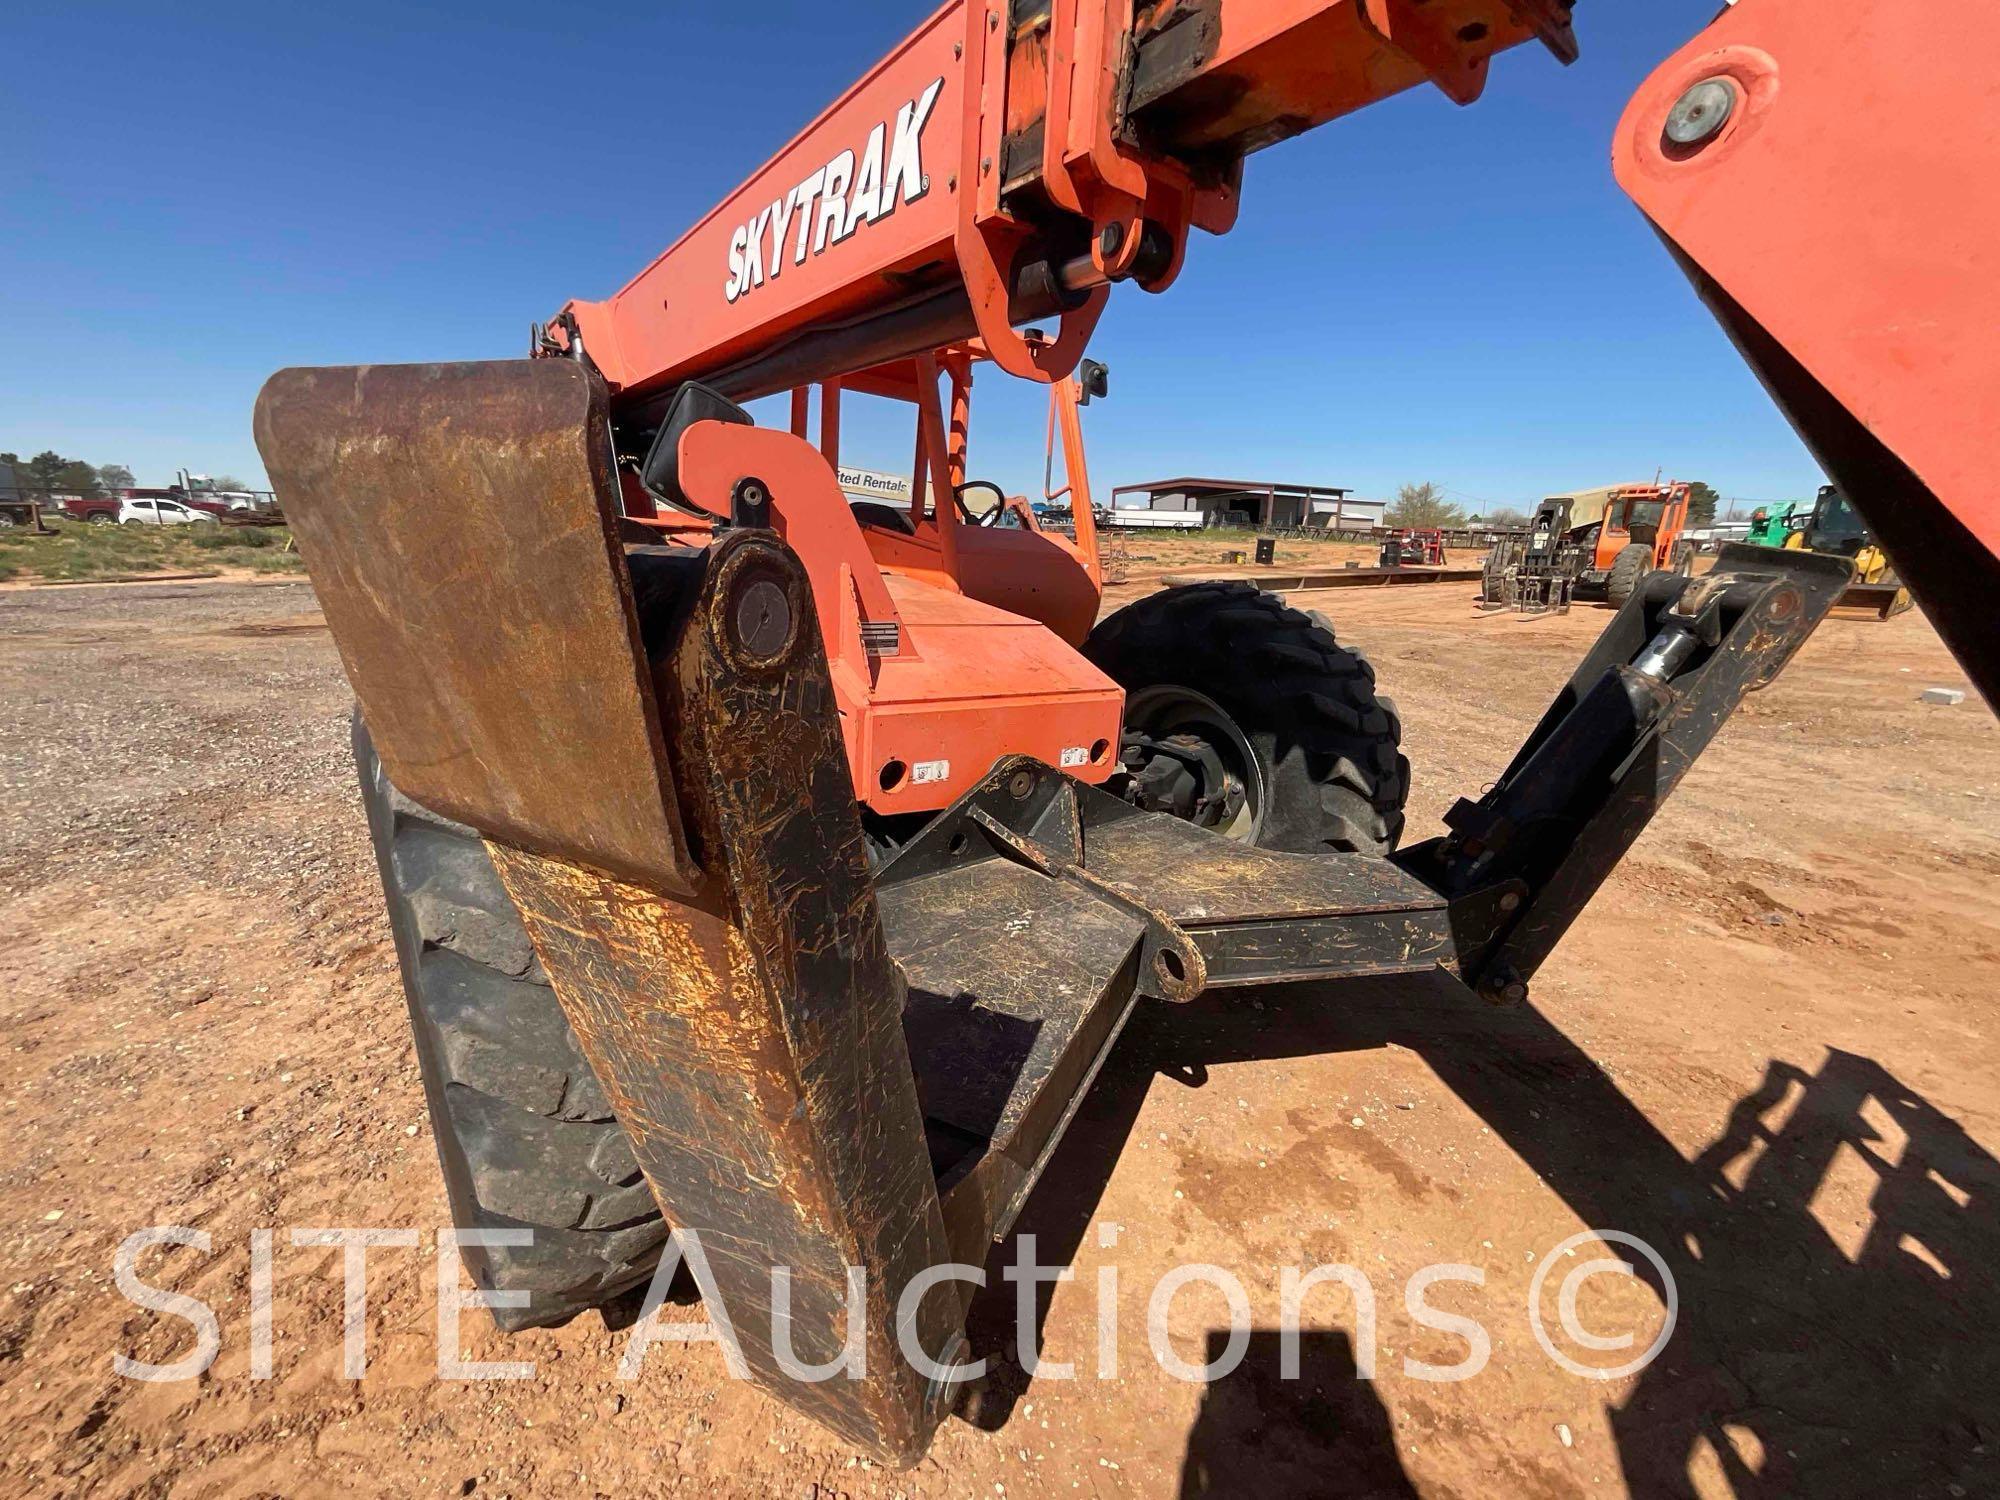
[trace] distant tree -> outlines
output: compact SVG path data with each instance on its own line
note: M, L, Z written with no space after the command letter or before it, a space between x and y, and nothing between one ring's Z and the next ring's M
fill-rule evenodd
M98 467L97 473L100 484L105 490L113 492L136 487L136 477L130 468L121 464L109 464Z
M39 499L56 494L96 497L106 493L107 482L98 469L83 461L64 457L52 450L46 450L25 461L16 453L0 453L0 467L11 469L14 483ZM119 485L131 485L131 470L112 465L109 471L120 476Z
M104 489L97 470L86 462L71 460L64 463L57 474L55 487L56 493L95 497L102 496Z
M25 467L27 482L35 492L45 495L60 492L60 478L71 461L50 450L45 450L28 461Z
M248 482L230 474L224 474L213 477L210 485L214 490L230 492L237 491L249 491L254 488Z
M1420 484L1405 484L1399 488L1395 501L1386 510L1386 521L1391 526L1407 528L1451 528L1461 525L1465 517L1462 508L1445 499L1442 489L1434 483L1427 482Z
M1720 497L1715 489L1704 482L1695 482L1690 487L1690 501L1687 521L1688 527L1706 527L1714 522Z
M1525 527L1530 519L1528 515L1519 509L1504 506L1495 509L1484 517L1484 525L1496 529L1517 529Z

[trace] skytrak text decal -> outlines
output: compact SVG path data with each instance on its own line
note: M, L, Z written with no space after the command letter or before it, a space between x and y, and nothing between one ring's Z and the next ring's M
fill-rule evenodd
M914 203L930 190L921 155L922 136L944 83L941 76L896 114L892 132L886 121L872 126L856 169L855 152L845 149L735 231L729 247L725 298L730 304L781 273L784 263L802 264L809 252L815 256L849 238L859 227L887 216L901 203Z

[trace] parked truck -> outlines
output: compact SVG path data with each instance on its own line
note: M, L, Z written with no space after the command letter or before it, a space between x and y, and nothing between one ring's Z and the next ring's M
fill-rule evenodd
M9 494L0 497L0 530L11 531L21 529L42 532L52 530L42 520L42 509L39 502Z
M117 522L122 503L120 496L93 496L65 495L51 497L51 502L62 517L91 524L108 525Z

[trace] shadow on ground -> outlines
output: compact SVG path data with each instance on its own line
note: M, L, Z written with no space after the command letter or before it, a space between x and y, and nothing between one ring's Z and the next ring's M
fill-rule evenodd
M1721 1476L1739 1496L2000 1495L2000 1288L2000 1165L1948 1117L1869 1058L1831 1050L1816 1073L1773 1062L1760 1086L1735 1105L1714 1144L1689 1161L1567 1036L1532 1007L1491 1011L1443 976L1297 989L1259 1011L1223 995L1137 1013L1015 1229L1035 1235L1042 1264L1070 1262L1154 1079L1205 1087L1208 1066L1401 1044L1414 1051L1590 1226L1631 1232L1661 1252L1678 1286L1679 1320L1673 1339L1610 1417L1626 1486L1637 1496L1693 1495L1695 1472ZM1183 1495L1411 1494L1375 1388L1357 1379L1345 1334L1307 1334L1306 1380L1279 1380L1276 1332L1259 1330L1240 1370L1208 1387L1183 1461ZM1838 1242L1810 1207L1835 1167L1873 1179L1866 1218ZM989 1292L973 1309L974 1338L986 1348L1010 1348L1011 1287L998 1274L1015 1253L1009 1241L989 1260ZM1028 1382L1017 1368L999 1365L981 1425L1000 1425ZM1657 1287L1657 1275L1633 1254L1634 1271Z
M1288 1497L1413 1497L1417 1494L1398 1460L1393 1427L1372 1383L1358 1378L1354 1347L1345 1333L1301 1330L1296 1378L1285 1378L1280 1333L1274 1329L1252 1330L1243 1358L1228 1374L1208 1384L1188 1436L1179 1489L1181 1500L1255 1495L1261 1500L1284 1500ZM1203 1360L1213 1364L1225 1354L1227 1330L1210 1332Z

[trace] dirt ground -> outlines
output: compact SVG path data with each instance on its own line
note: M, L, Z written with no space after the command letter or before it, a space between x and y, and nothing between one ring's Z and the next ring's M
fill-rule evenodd
M1917 702L1926 685L1967 685L1923 619L1829 622L1777 686L1748 701L1544 969L1525 1008L1491 1011L1445 980L1270 989L1137 1016L1020 1226L1074 1278L1042 1293L1045 1358L1076 1363L1074 1380L999 1367L989 1427L950 1422L921 1466L886 1472L727 1374L714 1346L654 1344L636 1380L617 1379L631 1309L508 1340L466 1314L466 1357L533 1361L527 1380L439 1381L435 1232L448 1216L346 751L347 689L306 585L267 581L0 591L0 1120L0 1493L160 1496L633 1494L810 1497L1493 1495L2000 1494L2000 1048L2000 729L1975 697L1948 709ZM1495 774L1607 616L1480 616L1464 584L1298 596L1368 651L1402 710L1416 775L1411 837ZM1204 1386L1170 1376L1147 1348L1147 1293L1177 1263L1210 1262L1241 1279L1257 1330L1235 1372ZM1559 1366L1531 1331L1529 1285L1545 1261L1552 1343L1594 1370L1629 1359L1666 1326L1661 1278L1591 1277L1576 1301L1583 1328L1636 1340L1626 1351L1587 1349L1556 1327L1557 1285L1598 1252L1589 1229L1642 1238L1672 1272L1677 1320L1661 1355L1642 1372L1603 1382ZM195 1345L188 1322L132 1303L112 1282L119 1241L150 1224L198 1228L209 1246L148 1250L139 1272L214 1308L222 1352L201 1379L148 1384L114 1373L113 1354L166 1363ZM295 1226L414 1227L420 1243L368 1255L365 1377L342 1375L340 1251L291 1244ZM1368 1278L1374 1325L1338 1287L1307 1301L1298 1380L1281 1379L1279 1267L1342 1262ZM1477 1268L1422 1295L1485 1329L1490 1359L1471 1379L1438 1382L1407 1364L1463 1361L1469 1338L1417 1320L1404 1300L1414 1275L1439 1262ZM249 1286L253 1230L277 1228L271 1377L252 1379ZM1224 1343L1223 1293L1197 1282L1171 1303L1171 1349L1197 1364ZM1119 1337L1117 1377L1096 1379L1102 1321ZM999 1327L1011 1290L997 1279L980 1326ZM1180 557L1133 564L1129 593Z

